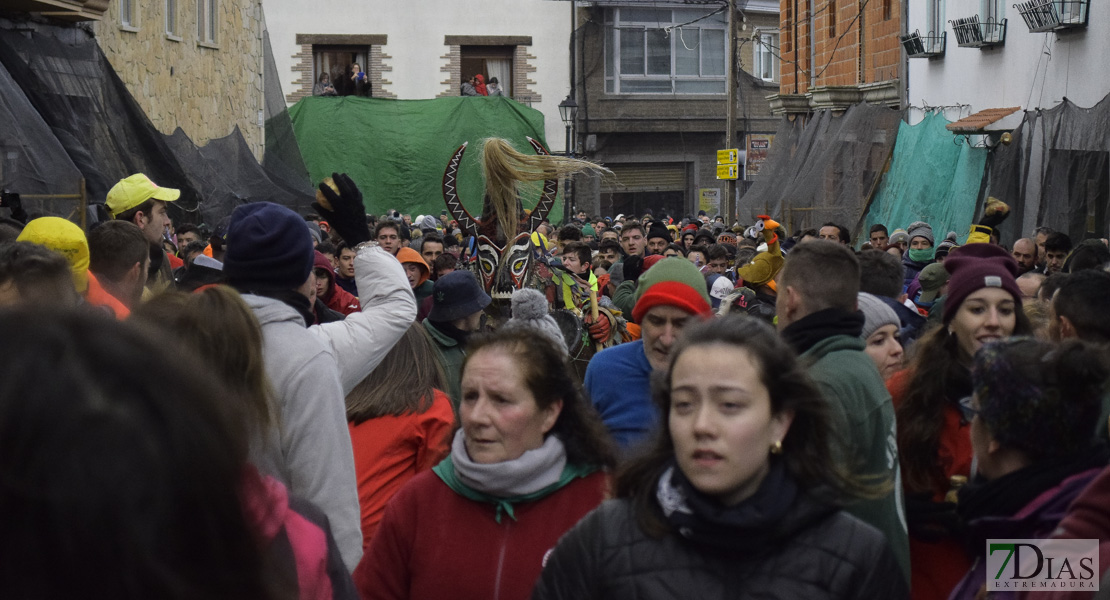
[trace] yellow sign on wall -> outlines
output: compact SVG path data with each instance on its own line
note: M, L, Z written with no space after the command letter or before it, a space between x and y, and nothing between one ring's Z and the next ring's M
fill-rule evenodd
M717 179L727 179L734 180L738 178L739 169L737 164L718 164L716 170L716 175Z
M738 149L732 148L734 149L723 149L717 151L717 160L718 164L738 164Z

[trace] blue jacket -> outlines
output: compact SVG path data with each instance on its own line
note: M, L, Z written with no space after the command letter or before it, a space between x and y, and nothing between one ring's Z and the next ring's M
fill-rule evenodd
M624 451L647 437L659 422L658 412L651 400L650 379L652 368L646 357L642 339L605 349L590 360L584 379L584 387L615 441Z

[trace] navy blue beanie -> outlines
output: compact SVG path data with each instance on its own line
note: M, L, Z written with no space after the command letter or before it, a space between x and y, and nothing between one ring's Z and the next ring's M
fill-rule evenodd
M268 202L258 202L239 206L233 211L227 233L227 245L223 272L232 285L244 291L268 291L297 289L307 280L314 264L314 249L312 237L305 220L288 208Z

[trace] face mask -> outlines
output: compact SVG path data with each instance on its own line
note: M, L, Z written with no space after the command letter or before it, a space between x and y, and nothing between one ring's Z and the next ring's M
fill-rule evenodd
M915 262L928 262L933 260L935 249L931 247L930 248L918 249L912 249L908 250L908 255L911 260Z

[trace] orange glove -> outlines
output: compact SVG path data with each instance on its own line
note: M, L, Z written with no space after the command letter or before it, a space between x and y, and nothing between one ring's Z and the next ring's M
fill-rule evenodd
M604 314L599 314L596 322L592 322L592 316L586 315L584 319L591 339L598 342L603 342L609 339L611 331L611 324L608 318Z

